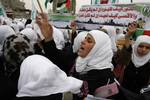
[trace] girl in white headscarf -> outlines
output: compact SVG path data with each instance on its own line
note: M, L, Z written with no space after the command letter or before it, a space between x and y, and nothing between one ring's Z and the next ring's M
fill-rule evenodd
M111 41L108 35L105 33L101 31L95 30L88 32L88 34L82 42L80 47L78 51L78 55L79 55L75 64L75 70L78 72L72 75L82 80L84 80L88 82L89 94L94 95L95 90L99 87L107 84L108 83L112 83L114 80L112 72L112 66L111 61L113 54L111 46ZM57 65L60 63L59 67L63 64L65 64L70 61L69 56L67 56L64 53L56 51L56 49L55 45L53 41L53 37L52 37L54 33L49 29L51 28L49 24L45 24L44 25L45 21L39 19L37 20L40 27L43 35L46 37L44 42L47 44L47 51L50 50L49 55L53 56L54 59L55 57L58 64ZM81 99L83 100L83 98L78 98L75 100L79 100ZM62 67L67 68L67 66L64 66ZM44 18L42 19L46 20L46 18ZM54 61L53 58L52 60ZM62 58L64 59L61 59Z
M137 27L135 22L128 26L128 31L126 35L125 42L125 44L123 48L119 54L117 58L118 58L118 63L120 64L124 64L126 66L124 71L124 75L123 79L122 84L125 88L131 91L136 93L140 93L141 88L144 88L142 87L147 86L150 78L150 61L149 63L150 57L150 36L143 35L139 36L133 44L130 43L130 36L131 38L133 34L136 30L136 26Z
M147 86L149 81L150 75L150 61L149 63L150 57L150 36L142 35L141 37L140 35L132 46L132 50L131 59L125 69L123 81L123 86L128 89L132 91L133 92L139 93L142 87L146 86L146 84Z
M83 83L83 81L77 79L72 77L67 77L67 75L48 59L46 57L39 55L33 55L26 58L21 65L19 81L18 82L18 91L16 100L25 100L25 98L28 99L33 100L37 100L38 98L44 100L62 100L62 93L70 91L70 92L75 93L79 93L80 91L80 89Z
M140 36L136 39L135 44L134 42L132 49L133 47L133 49L132 53L133 51L132 56L132 61L134 64L136 68L137 66L137 68L142 66L147 63L150 59L150 49L149 51L150 47L150 36L143 35L141 36ZM137 49L141 49L144 48L144 43L146 45L147 43L147 47L145 47L146 51L145 51L141 50L143 51Z
M108 35L105 33L101 31L97 30L91 30L93 31L89 31L86 37L82 42L78 52L79 57L77 58L75 66L76 71L79 75L78 78L82 80L86 80L88 82L89 94L94 95L95 91L97 88L107 84L110 83L114 82L113 77L112 71L113 66L111 62L113 55L113 53L111 47L111 41ZM79 98L78 100L80 100ZM111 82L108 82L109 81Z
M80 57L80 53L76 63L76 68L77 72L85 72L89 71L93 69L99 69L112 68L111 60L113 55L112 56L112 51L110 47L111 47L111 42L108 36L109 35L107 35L103 32L96 30L92 30L94 31L90 31L89 34L93 37L95 41L95 45L94 46L91 50L87 55L87 56L83 58L84 57ZM81 45L80 49L84 48L82 49L84 50L85 48L83 47L81 47L85 45L84 41L86 41L86 38Z

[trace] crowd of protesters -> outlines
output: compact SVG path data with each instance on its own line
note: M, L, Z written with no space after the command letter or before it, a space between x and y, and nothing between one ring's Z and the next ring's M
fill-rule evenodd
M9 100L65 100L64 95L67 91L72 94L71 100L88 100L89 95L94 98L89 100L148 100L148 96L150 96L148 89L150 84L150 36L146 35L141 35L136 38L136 40L133 40L132 37L136 30L138 26L136 21L129 24L125 32L121 31L119 28L117 29L113 26L104 26L100 29L94 30L77 32L77 24L74 22L70 23L71 31L65 31L68 33L63 33L60 29L55 27L48 20L48 15L42 13L37 16L35 22L30 19L25 20L14 20L10 19L0 18L0 60L0 97ZM116 44L119 39L123 39L125 44L122 44L122 48L118 48L117 44Z

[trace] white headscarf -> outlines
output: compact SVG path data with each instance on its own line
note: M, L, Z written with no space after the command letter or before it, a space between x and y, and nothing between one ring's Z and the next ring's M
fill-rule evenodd
M61 49L63 49L65 45L65 41L64 36L62 32L63 31L61 31L55 27L53 26L52 25L53 31L53 35L54 41L56 45L57 49L63 50ZM38 25L36 24L34 24L34 29L38 34L40 37L42 41L44 38L43 34L42 34L40 29Z
M33 28L33 25L31 24L27 24L25 28Z
M107 33L109 36L111 40L112 46L111 44L113 52L116 52L117 51L116 40L116 30L114 26L103 26L102 29L104 29L108 32Z
M73 47L73 51L74 53L78 52L79 49L82 41L83 41L88 33L87 31L83 31L79 33L77 33L79 34L75 37Z
M150 44L150 36L144 35L142 35L138 37L132 47L132 53L133 51L132 56L132 61L137 68L144 65L145 64L150 60L150 51L147 55L140 57L139 55L138 57L137 49L141 42L142 43L146 43Z
M120 32L116 33L116 42L118 40L125 39L125 34L123 34L123 29L119 28L118 27L119 31Z
M6 18L5 16L4 21L6 24L6 25L10 25L12 23L12 19L7 17Z
M63 50L61 49L63 49L65 45L65 41L64 36L62 32L63 31L61 31L55 27L53 25L53 36L57 49Z
M6 25L1 25L0 28L0 50L1 50L5 40L8 36L15 34L15 32L10 26Z
M5 20L3 16L0 16L0 25L3 25L4 24L4 20Z
M12 23L9 25L13 28L16 33L19 33L19 26L17 24L13 23Z
M76 65L76 71L79 72L86 72L93 69L98 69L102 70L100 69L112 68L113 64L112 66L111 60L112 62L113 53L111 47L111 41L108 35L105 33L101 31L97 30L93 30L88 33L91 35L92 35L95 41L95 45L94 46L89 53L85 58L79 57L77 58Z
M39 36L42 41L44 39L44 37L41 31L39 26L37 25L39 24L37 24L33 21L32 25L33 23L33 30L36 31L36 32Z
M28 27L24 29L19 33L21 33L27 36L30 40L32 44L37 43L38 39L37 33L31 28L28 28Z
M79 93L80 91L80 89L83 83L83 81L77 79L72 77L67 77L67 75L58 67L50 61L50 60L43 56L39 55L34 55L27 57L22 63L21 65L19 81L18 82L18 90L17 97L30 96L28 97L43 96L47 96L53 94L61 93L70 91L73 93Z
M63 32L64 40L65 38L65 43L70 42L69 34L69 30L67 29L59 29Z
M17 24L19 28L19 31L23 30L24 28L25 27L23 22L19 21Z

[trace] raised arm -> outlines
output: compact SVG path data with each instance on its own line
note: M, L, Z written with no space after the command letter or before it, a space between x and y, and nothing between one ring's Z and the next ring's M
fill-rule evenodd
M125 38L125 44L124 44L127 49L129 47L131 43L130 40L132 36L136 30L138 25L137 24L135 21L133 22L128 26L127 31Z
M48 19L48 15L44 13L40 14L36 17L36 22L40 28L41 31L45 39L44 38L45 43L47 41L49 41L53 39L53 30L52 26L49 22Z

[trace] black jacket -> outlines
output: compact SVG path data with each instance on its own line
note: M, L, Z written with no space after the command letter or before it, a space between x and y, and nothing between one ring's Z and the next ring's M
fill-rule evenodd
M67 49L61 50L60 50L56 48L56 44L55 44L54 40L51 40L51 41L43 43L44 53L45 51L45 56L48 58L61 69L67 73L68 74L70 70L73 65L76 58L76 56L73 52L69 52L65 51Z
M17 97L13 100L62 100L62 94L60 93L56 94L50 95L49 96L45 96L33 97Z

